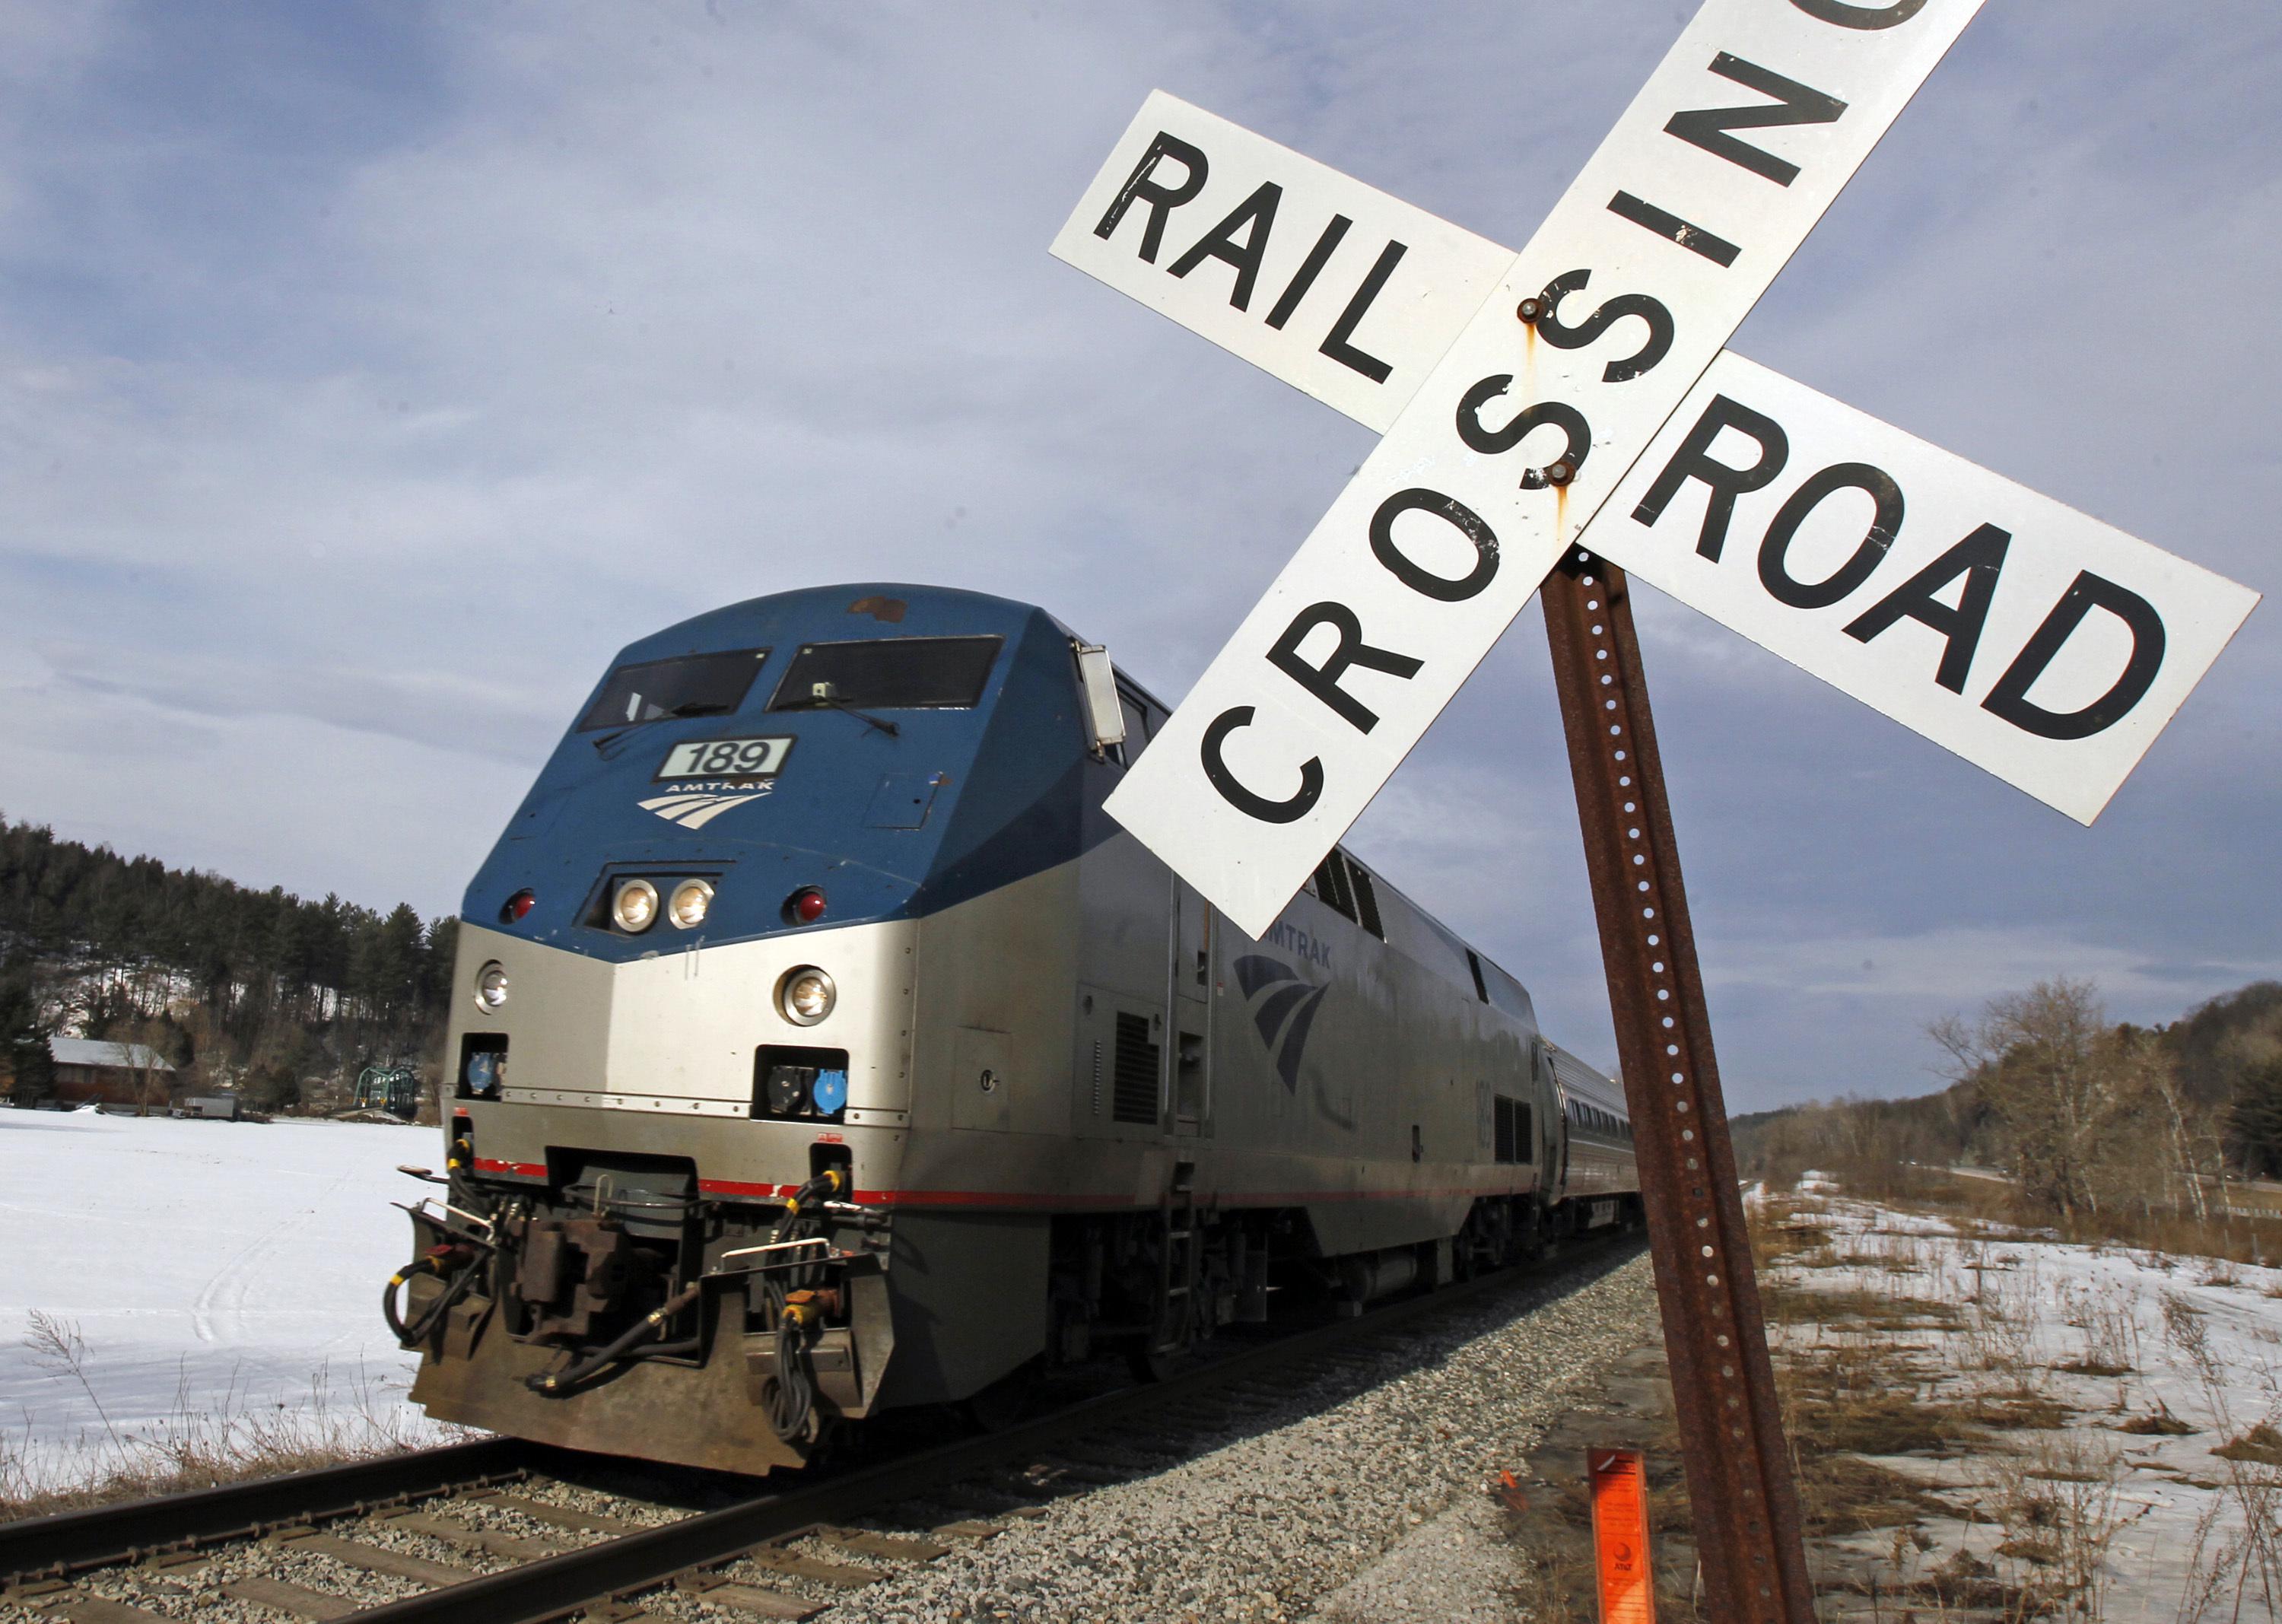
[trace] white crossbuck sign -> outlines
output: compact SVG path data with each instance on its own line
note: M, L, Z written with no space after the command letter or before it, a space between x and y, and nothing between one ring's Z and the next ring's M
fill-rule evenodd
M2257 594L1723 350L1733 331L1981 4L1981 0L1708 0L1535 235L1517 255L1161 92L1150 97L1054 242L1052 253L1378 431L1383 439L1107 803L1110 812L1248 933L1263 932L1398 765L1572 544L1610 560L2083 822L2091 823L2255 606Z

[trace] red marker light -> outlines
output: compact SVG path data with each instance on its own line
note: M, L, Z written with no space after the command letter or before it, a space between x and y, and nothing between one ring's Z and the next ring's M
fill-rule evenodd
M535 893L528 888L518 891L509 897L502 909L502 919L508 922L519 922L529 913L536 904Z
M827 908L827 898L822 890L815 887L806 887L796 891L787 900L786 910L788 919L801 924L813 923L823 915Z

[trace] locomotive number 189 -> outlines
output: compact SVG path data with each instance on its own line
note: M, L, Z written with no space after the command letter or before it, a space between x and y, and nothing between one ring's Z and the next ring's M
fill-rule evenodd
M788 735L741 739L687 741L672 747L655 777L658 780L706 776L772 776L780 770L793 742Z

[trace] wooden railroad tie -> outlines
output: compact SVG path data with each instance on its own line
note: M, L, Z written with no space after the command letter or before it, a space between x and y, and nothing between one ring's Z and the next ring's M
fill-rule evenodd
M381 1519L385 1527L422 1534L457 1546L518 1561L537 1561L560 1554L571 1547L569 1542L543 1537L512 1535L475 1527L428 1513L411 1511L386 1515Z
M737 1609L765 1619L804 1620L824 1610L824 1604L709 1573L694 1573L679 1576L675 1581L676 1589L711 1605Z
M89 1595L82 1595L58 1604L49 1604L48 1611L54 1616L71 1620L71 1624L173 1624L166 1616L134 1605Z
M235 1599L257 1604L308 1620L329 1620L349 1616L360 1610L360 1604L330 1594L278 1579L263 1576L252 1576L223 1584L222 1593Z
M439 1589L477 1576L469 1569L375 1546L307 1528L283 1531L271 1536L272 1542L284 1549L322 1555L351 1566L411 1580Z
M643 1531L648 1526L618 1517L578 1510L486 1488L454 1496L456 1501L490 1505L509 1510L532 1519L569 1530L622 1535Z

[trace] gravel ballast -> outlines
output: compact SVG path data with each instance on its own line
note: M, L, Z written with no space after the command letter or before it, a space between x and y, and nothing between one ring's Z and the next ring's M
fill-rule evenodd
M1517 1616L1506 1593L1517 1572L1486 1494L1502 1468L1518 1470L1544 1426L1623 1356L1659 1340L1650 1263L1639 1255L1582 1286L1529 1293L1453 1314L1350 1371L1292 1388L1277 1404L1182 1465L1060 1500L995 1540L888 1578L821 1616L834 1624L869 1620L1486 1620Z

